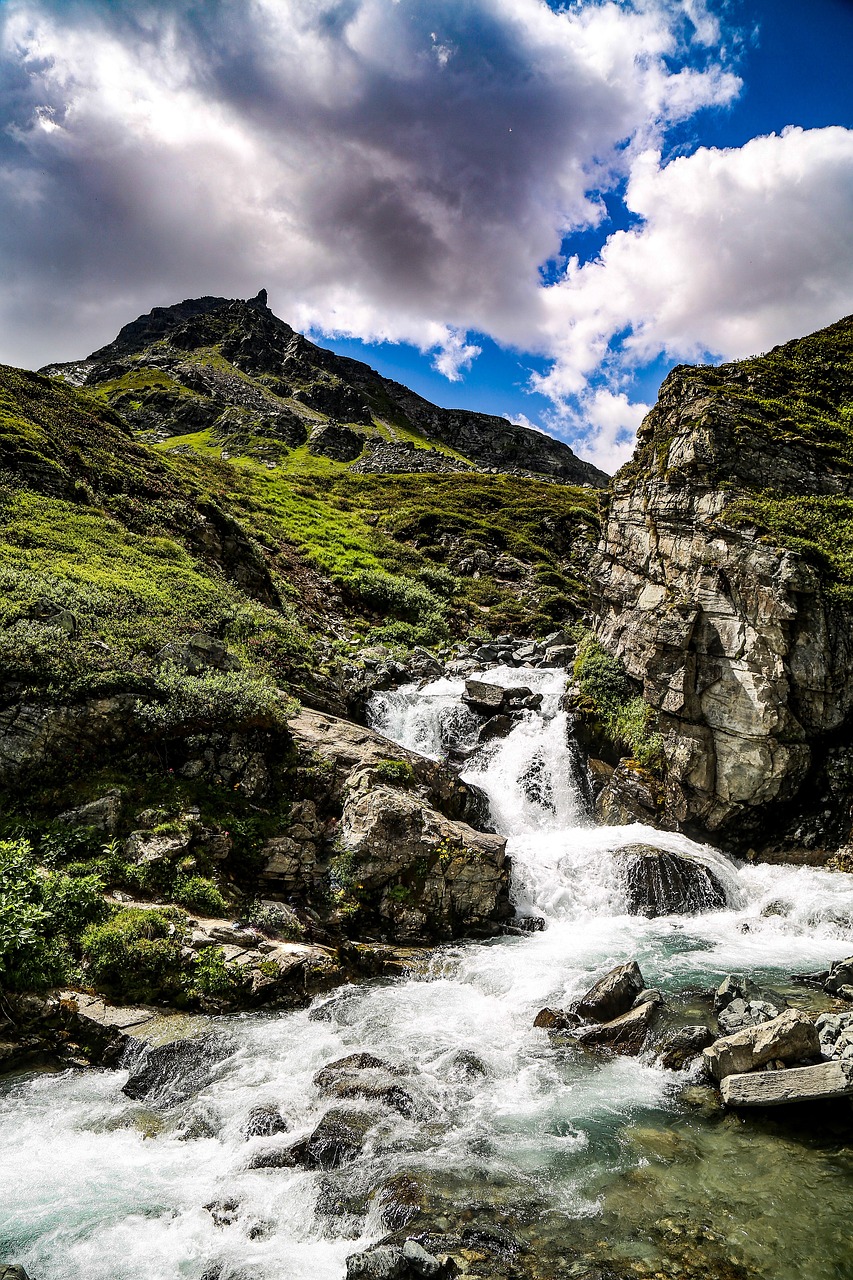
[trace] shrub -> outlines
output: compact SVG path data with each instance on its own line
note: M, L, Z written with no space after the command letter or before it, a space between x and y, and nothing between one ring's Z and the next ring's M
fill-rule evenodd
M183 959L181 950L184 933L184 915L175 909L147 909L130 907L117 910L104 924L89 926L82 935L81 946L91 976L124 997L153 999L174 994L179 990Z
M608 654L591 634L587 633L580 639L574 666L574 676L582 695L590 701L603 723L606 733L616 745L628 751L644 767L653 771L662 769L664 762L663 737L654 727L656 714L641 696L632 696L629 682L620 660Z
M153 699L137 700L134 710L137 721L144 730L155 733L184 731L194 726L216 727L256 719L282 726L295 708L294 700L283 697L271 681L242 671L230 672L209 671L196 676L190 676L175 666L166 665L154 677Z
M187 988L191 994L199 994L216 999L226 999L235 993L240 984L240 975L234 972L227 964L221 947L211 946L202 949L195 958L191 974L188 975Z
M186 908L213 916L222 916L228 913L228 904L214 881L209 878L199 875L192 876L179 874L175 880L171 895L176 903Z
M38 866L29 841L0 841L0 984L10 990L40 989L71 978L79 951L81 931L94 922L103 919L109 909L103 897L103 880L94 873L75 877L63 872L52 872Z
M392 785L411 786L414 781L414 773L412 765L408 761L388 759L379 761L374 769L377 779Z
M249 906L245 914L246 922L261 930L275 933L285 940L296 941L302 940L305 935L305 929L292 910L285 905L273 901L261 902L255 899Z

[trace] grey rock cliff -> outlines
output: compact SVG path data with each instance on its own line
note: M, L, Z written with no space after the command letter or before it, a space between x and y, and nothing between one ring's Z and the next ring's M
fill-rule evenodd
M851 612L819 557L803 555L792 538L784 546L736 514L744 497L789 504L803 499L842 501L853 495L853 472L839 426L840 447L821 448L853 387L850 363L821 364L824 349L806 345L837 331L834 352L847 356L853 324L849 321L758 360L714 369L676 369L664 382L658 402L641 427L635 458L616 476L597 566L599 637L607 649L618 654L661 717L668 769L667 811L677 824L712 831L750 825L749 820L797 796L824 742L841 730L853 710L853 631ZM797 397L810 396L817 422L812 452L803 443L812 421L801 427L778 414ZM825 373L820 395L809 389Z

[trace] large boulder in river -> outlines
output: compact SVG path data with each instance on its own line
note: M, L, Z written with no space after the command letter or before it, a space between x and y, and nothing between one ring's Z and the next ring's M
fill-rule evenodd
M671 914L692 914L725 908L727 900L725 889L711 870L702 861L685 854L678 854L647 844L636 844L620 849L616 855L622 864L630 914L653 916Z
M818 1030L809 1017L800 1010L789 1009L773 1020L742 1030L718 1040L703 1051L704 1064L710 1074L717 1082L732 1074L746 1073L773 1061L792 1062L819 1056L821 1051Z
M631 961L615 967L593 985L574 1007L573 1012L585 1019L603 1023L618 1017L630 1010L646 985L636 961Z
M232 1051L233 1046L227 1037L213 1032L202 1036L179 1040L149 1048L131 1069L129 1077L122 1091L129 1098L152 1105L169 1106L185 1101L209 1083L219 1062Z
M345 805L340 831L340 844L350 858L349 875L366 910L376 912L389 936L401 941L426 940L456 936L470 930L487 929L513 914L508 899L509 866L505 857L505 839L448 819L415 794L385 786L359 787L357 778Z
M660 1013L660 1000L650 999L640 1003L612 1020L594 1025L572 1033L574 1038L586 1047L603 1048L622 1054L637 1055L643 1048L649 1031L656 1021Z

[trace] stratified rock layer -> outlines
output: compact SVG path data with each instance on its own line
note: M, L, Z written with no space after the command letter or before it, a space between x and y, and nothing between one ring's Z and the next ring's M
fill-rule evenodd
M853 391L853 320L750 361L718 368L676 368L664 382L657 405L643 422L634 459L617 474L598 563L599 633L605 648L619 655L661 717L668 769L667 814L687 828L724 829L746 843L764 820L757 816L795 797L831 735L842 730L853 710L853 626L841 561L847 504L853 492L853 454L843 409ZM793 535L810 518L821 545Z

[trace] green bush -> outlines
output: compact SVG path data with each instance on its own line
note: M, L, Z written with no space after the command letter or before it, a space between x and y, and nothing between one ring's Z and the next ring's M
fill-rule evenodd
M384 615L393 617L406 622L420 624L433 615L440 619L446 606L442 600L422 582L381 570L367 569L351 575L344 580L344 584L366 607Z
M26 840L9 841L0 841L0 986L10 990L40 989L72 978L80 951L80 934L89 925L104 918L109 909L103 897L104 882L96 873L74 877L64 872L48 871L36 863L32 845Z
M175 994L181 989L181 972L183 968L182 946L185 929L185 916L175 909L147 909L130 907L117 910L105 923L90 926L82 933L81 944L88 971L93 979L124 998L137 999L156 999Z
M574 666L574 676L581 693L592 705L602 722L608 737L620 748L630 752L633 758L644 767L653 771L661 770L665 761L662 735L655 728L655 713L640 695L632 696L630 684L620 660L608 654L590 632L580 638Z
M379 761L373 768L377 779L390 785L411 786L414 781L414 772L411 764L403 760L388 759Z
M255 719L282 726L295 707L293 700L283 697L271 681L242 671L230 672L209 671L196 676L189 675L173 665L166 665L156 673L151 697L135 702L134 713L137 721L145 731L153 733L180 732L196 726L217 727Z
M214 881L201 875L188 876L179 874L175 879L171 894L175 902L184 907L213 916L225 916L228 911L228 904Z
M234 994L240 985L240 975L227 965L222 947L210 946L199 951L193 963L193 968L187 979L187 989L192 994L200 994L215 999L226 999Z

